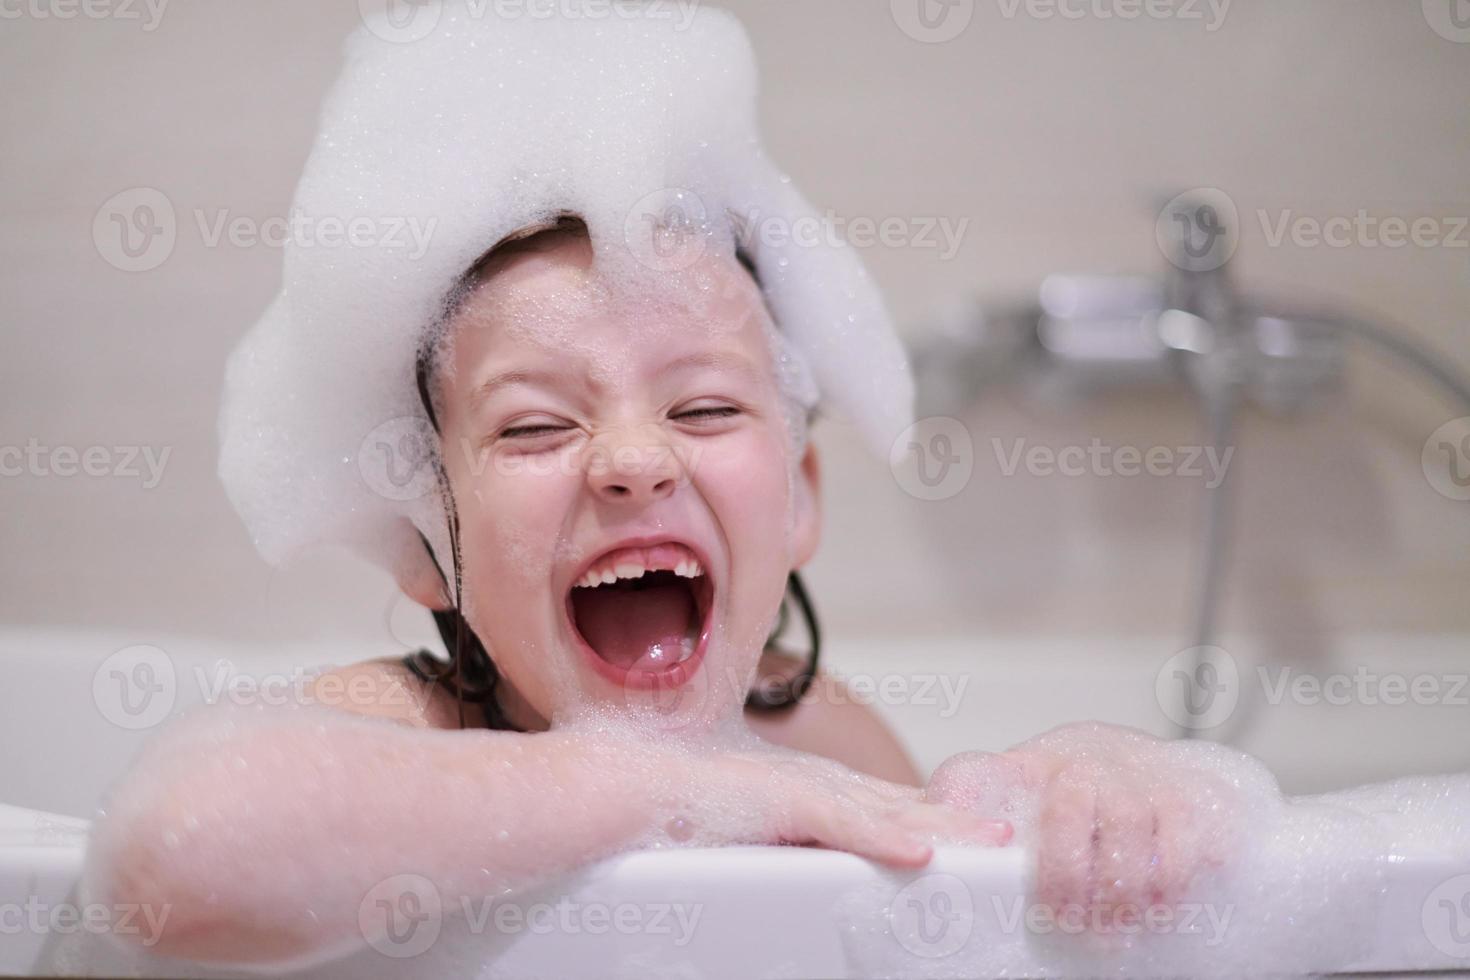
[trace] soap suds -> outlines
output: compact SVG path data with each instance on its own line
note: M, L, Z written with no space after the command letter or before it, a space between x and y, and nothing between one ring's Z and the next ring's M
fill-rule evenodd
M442 557L449 553L441 500L431 491L400 500L376 491L360 470L378 465L366 435L392 420L423 417L413 376L416 355L452 287L486 249L516 230L571 212L587 221L597 269L629 295L663 296L691 257L746 245L779 333L771 339L779 381L804 414L820 398L822 412L857 424L881 459L911 419L913 381L883 303L853 248L838 244L802 245L738 231L741 223L808 221L817 214L764 154L756 126L756 71L745 33L729 13L701 5L624 5L617 16L577 16L579 3L568 0L551 16L501 16L499 5L450 0L423 15L434 29L409 43L395 43L390 25L368 24L347 39L343 72L323 105L320 128L292 206L301 212L433 228L423 249L395 248L389 235L350 248L285 247L283 290L229 360L220 425L220 477L261 553L274 564L317 544L345 544L391 571L413 566L422 530ZM549 308L529 328L556 333L557 311ZM701 294L698 281L675 290L684 301Z

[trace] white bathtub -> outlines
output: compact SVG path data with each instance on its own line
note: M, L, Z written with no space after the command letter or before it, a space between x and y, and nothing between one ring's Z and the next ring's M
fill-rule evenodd
M629 854L592 868L556 888L515 898L513 917L501 916L487 905L445 903L413 919L401 919L397 931L378 934L358 953L299 975L328 978L463 976L584 978L665 976L687 978L953 976L946 967L984 946L987 960L1005 962L1007 976L1087 975L1050 956L1035 935L1008 918L1026 900L1029 862L1024 850L942 850L922 873L891 874L850 855L806 848L741 848ZM1470 971L1470 951L1448 947L1456 935L1427 918L1443 911L1444 884L1470 868L1420 857L1388 866L1372 929L1349 960L1330 952L1315 967L1322 973ZM50 917L58 907L78 907L74 887L84 855L86 822L0 806L0 908L36 907ZM138 954L82 926L83 908L75 920L49 919L46 930L0 930L0 971L8 973L227 977L239 975ZM401 897L412 883L382 892L385 897Z
M349 958L304 974L323 977L847 977L848 976L968 976L963 970L981 950L1006 976L1073 976L1109 971L1106 961L1057 956L1052 941L1018 925L1009 914L1026 901L1031 860L1022 848L995 851L943 850L921 874L893 874L846 854L798 848L748 848L631 854L590 869L535 895L516 896L511 920L485 920L467 929L472 915L490 915L491 908L442 900L443 915L408 921L408 929L381 936ZM5 709L7 744L0 771L0 972L235 976L152 958L89 931L84 924L44 917L15 928L23 910L75 908L74 890L85 847L86 819L111 781L156 727L134 727L146 714L122 715L102 688L115 651L151 641L144 636L11 632L0 635L0 652L10 681ZM1310 967L1317 973L1470 971L1470 862L1425 852L1383 863L1379 888L1350 948L1320 950ZM157 645L168 649L172 688L160 686L170 715L201 701L229 648L219 642L173 639ZM248 666L248 674L286 674L303 664L361 659L317 647L257 651L232 658ZM443 936L423 952L414 948L418 920L443 930ZM1072 711L1064 693L1061 705L1037 706L1035 729L1050 723L1045 712ZM891 714L900 726L925 719L902 707ZM965 719L929 719L928 726L964 728ZM926 744L915 746L921 762L932 763L935 750ZM1112 719L1148 725L1141 711Z

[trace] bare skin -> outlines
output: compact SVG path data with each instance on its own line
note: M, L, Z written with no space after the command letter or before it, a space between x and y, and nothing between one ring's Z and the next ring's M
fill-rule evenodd
M674 814L698 829L700 844L804 844L843 850L898 868L925 865L937 840L994 847L1010 841L1010 824L924 798L912 765L882 724L823 676L809 700L784 717L746 720L763 741L739 744L700 736L727 724L744 695L740 678L791 666L761 653L790 573L815 553L821 520L816 449L793 461L760 292L732 256L710 254L661 305L606 300L585 237L562 236L490 270L463 313L440 419L463 545L466 618L496 658L516 732L459 729L458 705L393 663L358 664L318 678L312 692L357 682L353 709L263 712L235 725L210 712L161 735L116 792L97 830L84 882L90 897L172 909L154 952L211 963L294 963L336 955L364 942L358 907L372 888L409 868L449 896L529 887L659 837ZM588 706L617 707L627 693L571 645L561 610L580 566L616 543L654 530L700 544L715 588L709 646L693 696L703 721L691 731L612 732L573 723ZM437 571L425 565L399 574L403 591L430 609L446 605ZM352 855L302 881L296 876L322 854ZM539 377L484 394L485 378Z
M831 759L856 771L899 784L918 787L924 785L921 776L897 738L875 712L848 696L842 681L820 670L809 692L797 706L777 714L746 710L745 724L759 736L773 744ZM327 673L345 684L369 684L384 692L399 686L412 692L411 697L392 699L385 696L362 699L362 707L342 706L347 710L389 718L417 728L459 729L459 707L455 699L439 686L425 684L399 661L390 659L347 666ZM770 650L761 660L761 675L792 676L800 667L799 660ZM482 721L478 709L466 714L466 722L475 727Z
M459 730L458 705L395 662L358 664L319 677L313 691L357 682L352 709L261 713L233 726L209 716L162 734L117 792L98 826L84 883L92 900L171 908L154 951L211 963L280 963L336 955L364 941L358 906L374 886L410 868L448 896L522 889L659 838L675 814L700 830L702 844L805 844L846 851L893 867L922 867L938 842L987 846L1009 844L1013 830L1003 815L1018 799L1038 804L1042 898L1116 901L1172 893L1213 858L1195 843L1180 792L1192 777L1177 768L1161 781L1167 746L1140 733L1100 727L1064 729L999 756L959 756L925 789L890 732L827 676L807 701L785 716L746 716L757 744L702 737L738 721L746 677L792 666L762 651L790 572L811 560L820 535L820 481L815 448L792 454L759 290L731 256L709 253L661 305L626 301L600 281L586 236L560 235L481 273L484 277L461 316L441 413L445 466L459 518L466 619L495 657L508 699L502 706L521 732ZM701 546L714 589L709 647L692 693L705 727L618 733L576 723L582 711L627 708L627 689L570 640L563 604L586 564L617 544L654 531ZM438 571L426 562L398 574L402 591L429 609L447 606ZM321 855L351 855L303 879Z

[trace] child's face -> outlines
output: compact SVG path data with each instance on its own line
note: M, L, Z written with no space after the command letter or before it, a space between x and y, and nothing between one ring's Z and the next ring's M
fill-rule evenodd
M815 455L794 464L766 329L772 329L758 287L732 256L710 252L691 268L663 277L656 292L619 290L593 267L590 243L580 235L553 234L491 266L452 323L453 345L442 379L444 458L459 514L466 617L521 700L555 725L591 710L628 709L664 728L704 727L737 714L784 593L788 572L806 562L816 548L819 526ZM630 539L676 542L689 549L657 549L671 564L690 554L701 559L704 579L645 573L635 593L613 585L573 590L576 581L607 552Z

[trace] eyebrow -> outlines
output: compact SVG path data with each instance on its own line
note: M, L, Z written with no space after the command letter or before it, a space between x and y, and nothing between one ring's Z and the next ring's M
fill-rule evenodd
M708 351L686 355L674 360L662 366L661 373L687 368L704 367L727 370L741 374L752 380L759 379L761 375L755 364L743 355L732 351Z
M660 374L703 367L727 370L743 375L749 380L759 381L761 373L753 362L743 355L734 352L708 351L686 355L664 364L659 370ZM559 377L555 372L543 370L514 369L495 374L476 387L469 397L470 407L476 407L500 389L522 385L551 385ZM589 386L595 389L599 387L597 382L586 379Z

